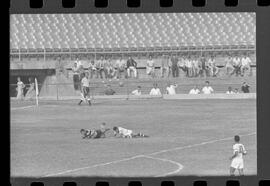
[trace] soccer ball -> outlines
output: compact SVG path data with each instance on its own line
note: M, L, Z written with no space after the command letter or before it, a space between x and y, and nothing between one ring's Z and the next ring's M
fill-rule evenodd
M123 82L119 82L119 86L122 87L124 86L124 83Z

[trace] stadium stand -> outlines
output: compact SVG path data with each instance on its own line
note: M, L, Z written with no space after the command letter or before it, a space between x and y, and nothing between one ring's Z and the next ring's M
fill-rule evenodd
M243 81L247 81L252 87L251 92L256 92L256 44L256 20L255 13L240 13L146 13L102 14L14 14L10 16L10 65L12 80L11 90L15 91L16 81L17 76L21 76L27 80L28 76L38 77L41 84L40 96L62 97L69 96L79 97L73 88L72 73L71 69L77 57L83 62L89 63L88 55L96 60L102 55L111 57L114 63L121 55L125 61L131 53L138 65L138 79L124 79L124 87L119 87L119 81L108 82L115 90L117 95L124 95L128 94L139 85L143 87L143 94L148 94L153 82L158 81L163 91L168 81L178 83L177 93L187 93L195 84L202 85L206 79L210 81L217 93L224 93L229 85L238 89ZM208 77L204 78L197 77L190 79L181 71L178 79L165 78L161 79L149 79L145 71L146 62L149 54L153 55L157 76L160 77L159 71L163 54L170 56L172 54L183 55L199 55L203 53L207 56L215 55L216 65L222 68L217 78ZM253 75L249 77L225 77L225 58L228 51L232 55L250 54ZM104 87L103 79L94 79L90 80L94 95L103 95ZM61 54L61 62L65 70L63 74L57 75L57 59Z
M149 13L141 13L137 14L18 14L10 16L10 44L11 52L35 52L47 50L59 50L61 51L73 49L106 49L110 50L130 48L140 49L155 48L161 48L166 49L186 47L229 46L238 46L255 47L255 14L247 13L157 13L153 14Z

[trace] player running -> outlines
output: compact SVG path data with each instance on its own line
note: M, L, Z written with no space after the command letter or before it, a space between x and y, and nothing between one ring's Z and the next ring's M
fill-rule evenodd
M240 143L240 138L237 134L234 138L235 144L233 146L233 156L229 158L232 160L230 168L230 175L233 176L236 169L239 171L239 175L242 176L244 173L243 168L244 170L244 166L243 155L245 155L247 154L247 150L246 152L244 145Z
M120 127L113 127L114 135L114 136L118 136L117 135L124 138L133 138L146 137L150 137L146 135L145 134L141 133L134 134L132 130L127 129Z
M90 107L91 105L90 97L89 93L90 95L90 90L89 85L90 87L89 83L90 84L88 76L88 73L84 74L86 73L83 73L82 76L83 77L81 81L82 87L81 98L79 103L78 104L78 105L82 105L80 104L84 101L86 102L87 101Z
M82 139L93 139L104 138L107 136L104 134L107 134L105 133L111 129L105 127L106 123L102 123L100 129L81 129L80 132L82 135Z

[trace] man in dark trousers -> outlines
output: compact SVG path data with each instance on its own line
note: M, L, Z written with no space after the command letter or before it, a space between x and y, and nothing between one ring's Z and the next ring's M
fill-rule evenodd
M172 76L174 77L178 77L179 75L178 60L177 56L174 54L171 59L172 69Z
M136 70L137 66L137 64L130 56L127 61L127 66L126 64L127 68L127 73L128 77L131 77L131 70L134 74L134 77L137 78L137 68Z
M200 72L200 76L203 77L205 76L203 75L208 76L207 68L205 55L204 54L201 56L200 63L200 67L201 65Z
M250 92L249 89L250 86L245 82L243 82L241 89L243 93L249 93Z

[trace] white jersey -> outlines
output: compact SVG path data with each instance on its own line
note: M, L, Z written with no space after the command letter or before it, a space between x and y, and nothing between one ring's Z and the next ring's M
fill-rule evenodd
M189 94L199 94L200 92L200 90L198 89L194 89L194 88L190 90Z
M206 87L203 87L202 92L205 94L211 94L214 90L213 91L212 87L208 86L204 86Z
M175 95L176 93L176 87L178 86L174 85L170 85L170 86L166 88L167 91L169 95Z
M226 94L234 94L236 92L230 91L226 91Z
M118 127L119 133L121 135L125 137L128 137L126 136L131 137L133 136L131 136L132 134L132 130L130 130L120 127Z
M157 95L161 95L161 93L159 88L152 88L150 92L150 95L157 96Z
M154 67L154 60L148 60L147 62L147 66L150 67Z
M238 144L234 144L233 147L233 153L234 155L237 151L238 152L237 156L234 158L242 159L243 158L243 154L247 153L246 152L245 148L243 144L237 143Z
M132 91L132 95L137 95L137 96L141 95L141 90L140 92L137 88L136 90Z
M234 155L237 151L238 152L237 156L234 158L233 159L231 163L231 167L235 168L236 169L243 169L244 167L244 165L243 154L247 152L246 151L243 144L237 143L238 144L234 144L233 147L233 153Z
M242 65L242 66L246 66L250 64L251 62L250 58L246 57L244 59L243 57L241 61Z
M85 87L89 87L89 79L85 77L80 81L82 82L82 86Z

